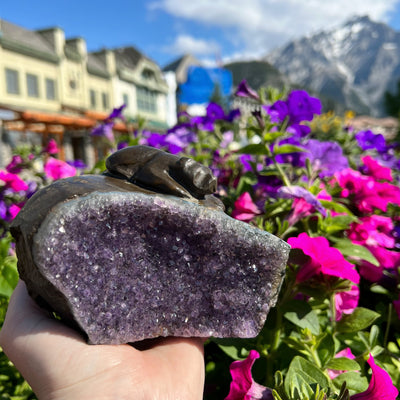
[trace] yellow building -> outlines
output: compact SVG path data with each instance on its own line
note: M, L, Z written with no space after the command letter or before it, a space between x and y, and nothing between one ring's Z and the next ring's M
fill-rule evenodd
M150 127L167 128L166 95L168 90L159 66L132 47L88 53L86 43L83 38L66 39L62 28L54 28L32 31L0 19L0 127L3 131L0 155L0 167L8 161L6 150L22 143L44 144L52 137L56 138L62 150L60 157L66 159L81 159L89 165L93 165L96 155L91 142L90 129L105 118L112 108L126 104L126 114L132 122L143 116L148 122ZM126 124L117 124L117 130L126 131Z

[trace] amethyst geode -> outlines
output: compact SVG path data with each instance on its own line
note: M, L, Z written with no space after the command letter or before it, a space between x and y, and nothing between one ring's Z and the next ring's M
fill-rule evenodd
M160 336L237 337L255 337L261 329L271 306L275 304L284 273L290 247L285 242L270 234L227 216L217 207L206 207L191 199L177 197L138 188L133 184L110 176L81 176L55 182L32 197L14 221L12 230L17 242L18 266L21 278L26 282L29 292L38 303L55 312L67 323L83 332L91 344L121 344Z

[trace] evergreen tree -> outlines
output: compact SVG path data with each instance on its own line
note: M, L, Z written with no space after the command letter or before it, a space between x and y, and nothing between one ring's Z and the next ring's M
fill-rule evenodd
M397 83L397 92L393 94L387 91L385 92L384 97L384 106L386 111L388 115L399 118L400 108L400 79Z

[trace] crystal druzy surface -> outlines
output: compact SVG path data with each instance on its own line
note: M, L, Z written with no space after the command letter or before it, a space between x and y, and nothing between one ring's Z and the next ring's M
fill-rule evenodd
M270 234L233 219L220 211L211 209L171 196L113 192L105 193L94 192L59 204L49 212L33 239L33 260L41 275L65 297L71 314L77 325L87 336L91 344L120 344L159 336L240 337L255 337L264 324L269 308L275 304L282 279L290 247L281 240Z

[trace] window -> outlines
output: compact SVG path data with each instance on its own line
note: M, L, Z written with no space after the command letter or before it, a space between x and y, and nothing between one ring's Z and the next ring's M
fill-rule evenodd
M157 94L156 92L143 87L137 87L137 104L138 110L152 113L156 113L157 111Z
M46 79L45 83L46 87L46 99L51 100L55 100L56 98L56 87L55 80L47 78Z
M18 71L10 69L6 69L6 83L7 93L12 94L19 94L20 91L19 86L19 76Z
M124 103L127 108L129 105L129 98L128 94L124 93L126 94L123 94L123 105Z
M96 94L95 90L91 89L89 95L90 93L90 104L91 108L96 108Z
M155 80L155 75L154 71L146 68L142 71L141 75L143 79L148 80Z
M103 91L102 96L102 105L104 110L108 110L109 108L109 104L108 97L107 93L104 93Z
M39 97L38 78L36 75L31 74L27 74L26 76L27 88L27 93L29 97Z

